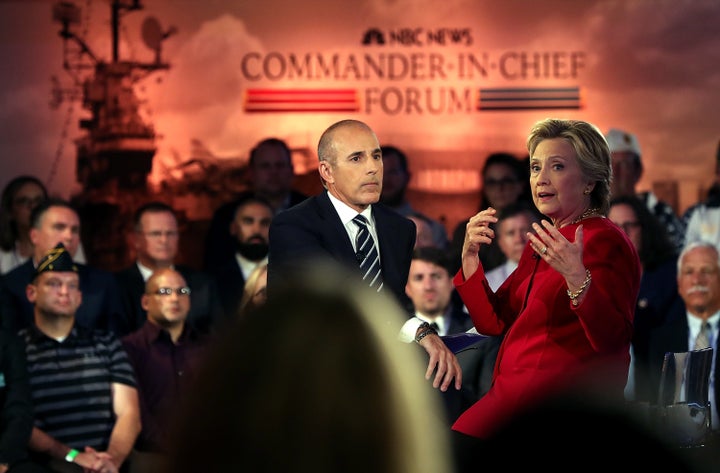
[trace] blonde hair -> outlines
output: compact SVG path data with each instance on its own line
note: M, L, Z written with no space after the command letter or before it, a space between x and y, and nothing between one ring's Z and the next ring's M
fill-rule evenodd
M612 177L611 157L608 144L602 132L595 126L587 122L579 120L569 120L548 118L534 124L527 139L527 148L530 156L532 157L538 144L546 139L561 138L567 141L573 148L576 154L578 163L584 175L596 183L590 195L591 201L591 207L597 208L600 214L607 215L610 207L610 185Z
M444 473L452 471L449 431L439 393L424 379L425 363L417 346L399 342L396 335L406 318L403 310L390 295L375 292L365 285L348 283L355 280L338 267L318 264L312 272L284 287L278 287L272 298L237 321L217 341L183 412L192 412L193 416L179 416L168 473L243 471L314 473Z
M263 263L255 267L248 277L244 284L242 297L238 307L238 311L240 315L246 312L253 307L252 299L256 292L258 281L261 275L267 273L267 263Z

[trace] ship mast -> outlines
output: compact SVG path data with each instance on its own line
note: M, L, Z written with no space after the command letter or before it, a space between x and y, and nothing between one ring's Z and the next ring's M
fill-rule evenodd
M164 32L157 21L149 16L142 25L142 36L145 44L155 52L155 61L150 63L122 60L119 53L119 32L123 15L143 8L140 0L125 1L113 0L111 4L112 48L112 58L110 62L101 59L73 29L80 21L80 8L71 1L58 1L53 8L53 18L63 26L59 34L63 39L63 67L74 78L74 87L82 89L82 94L72 93L64 94L69 97L81 95L83 108L90 112L90 116L80 120L79 125L85 132L76 142L77 150L76 177L85 190L100 189L144 189L156 149L156 134L153 126L142 118L140 111L141 102L134 91L135 84L155 71L169 69L169 65L161 60L161 43L176 31L173 27ZM62 91L55 94L62 100Z

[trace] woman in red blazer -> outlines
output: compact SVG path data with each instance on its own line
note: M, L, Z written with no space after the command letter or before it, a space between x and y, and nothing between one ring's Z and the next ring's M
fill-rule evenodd
M535 124L527 140L530 162L530 184L535 205L548 219L534 225L518 267L495 293L489 288L478 254L480 246L491 242L495 235L489 224L497 221L495 208L484 209L469 220L462 252L462 268L455 276L454 283L466 306L478 331L487 335L505 335L496 361L491 390L455 420L452 430L472 437L487 439L515 415L552 396L564 393L571 389L589 387L586 383L592 381L593 394L621 401L628 371L634 309L640 283L640 263L635 249L624 233L608 219L611 168L609 148L601 132L593 125L583 121L548 119Z

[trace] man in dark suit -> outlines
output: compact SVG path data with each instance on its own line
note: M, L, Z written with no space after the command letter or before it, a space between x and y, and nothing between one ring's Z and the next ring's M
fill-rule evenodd
M137 261L130 266L115 273L121 291L128 316L131 332L141 328L148 317L140 302L145 291L145 282L157 268L171 267L176 269L184 278L191 290L191 307L187 323L200 332L207 333L225 319L215 281L206 273L185 266L173 264L178 250L179 232L177 218L173 208L162 202L153 201L143 205L135 212L133 237Z
M452 281L451 265L449 260L447 251L436 247L421 247L414 250L410 267L408 280L405 291L412 303L412 308L416 317L431 324L436 324L438 333L441 336L465 332L473 327L473 323L469 316L463 309L459 297L453 297L455 290Z
M273 209L269 202L261 197L253 195L248 195L238 201L230 227L230 233L235 239L235 252L223 264L211 271L215 279L223 304L225 314L232 319L238 313L245 283L256 267L267 264L267 258L269 246L268 239L269 228L273 215Z
M30 238L34 246L32 258L4 275L0 300L3 327L13 332L32 325L34 308L26 295L26 286L32 280L38 261L49 251L59 243L63 243L70 254L75 254L80 243L80 220L79 215L69 202L58 199L51 199L44 202L34 209L31 218ZM117 334L122 334L128 331L128 320L122 304L119 288L111 272L77 263L83 300L75 315L77 323L86 327L113 331Z
M258 196L268 201L276 213L300 203L308 196L291 188L295 177L291 151L285 142L277 138L268 138L262 140L251 150L246 175L249 189L243 192L233 200L218 207L214 213L205 238L204 269L212 272L233 257L236 245L234 237L229 230L238 203L248 196Z
M407 307L405 291L416 232L414 223L378 202L381 194L383 178L383 165L381 148L373 130L363 122L352 120L343 120L329 127L322 135L318 143L319 172L325 191L275 216L270 227L270 247L268 273L268 299L273 298L273 289L289 283L290 278L313 270L314 264L321 260L332 261L352 270L358 275L358 280L349 283L369 284L379 290L392 291L402 306ZM428 352L430 360L426 376L428 380L435 370L434 386L445 392L455 378L455 388L460 389L462 378L460 368L454 355L427 323L412 317L402 330L414 330L415 340ZM357 224L358 214L364 219L364 224ZM374 265L366 269L364 264L375 261ZM377 255L381 272L377 273Z
M667 322L650 334L649 345L648 379L650 385L647 392L655 394L649 399L640 399L656 403L658 399L661 371L665 352L687 352L701 347L695 345L704 324L709 331L704 343L715 349L713 367L715 371L711 376L709 398L713 412L712 427L716 431L720 426L717 415L720 390L714 385L720 378L720 365L717 361L718 322L720 322L720 270L718 249L712 243L703 242L689 244L679 256L678 290L685 304L685 313L670 314Z

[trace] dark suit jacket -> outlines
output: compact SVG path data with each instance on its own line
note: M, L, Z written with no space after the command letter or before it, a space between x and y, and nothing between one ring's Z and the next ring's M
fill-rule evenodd
M119 288L111 272L77 263L78 268L82 301L76 313L75 318L78 324L86 327L112 331L118 334L126 333L128 326L128 320L123 306ZM14 332L34 324L34 305L28 301L26 294L26 287L30 282L35 270L32 258L3 276L4 285L0 299L0 309L2 317L2 327Z
M191 290L191 305L187 320L188 324L201 333L206 333L224 320L225 316L221 305L217 287L211 277L205 273L183 266L179 265L174 268L182 275ZM141 328L147 319L146 311L142 308L141 301L142 296L145 291L145 282L136 263L114 274L120 287L124 305L129 321L129 333Z
M666 352L685 352L689 350L688 342L689 330L686 314L683 309L683 314L672 314L668 322L651 333L649 344L649 352L648 375L649 385L644 391L650 393L651 399L641 399L654 403L658 402L658 396L663 359ZM720 379L718 356L718 345L714 346L715 367L714 380ZM720 406L720 391L716 382L715 399L710 399L710 402Z
M212 275L217 286L224 312L228 318L234 318L238 312L240 303L243 295L245 280L244 276L238 264L234 254L233 254L230 260L226 261L222 266L212 271Z
M447 335L465 332L473 327L473 322L469 315L463 310L461 306L457 306L453 304L450 314L450 323L447 331Z
M0 463L7 463L11 464L28 457L27 447L33 425L33 408L30 388L29 375L27 371L24 344L21 338L15 334L0 330L0 371L2 378L0 385Z
M287 283L288 278L305 273L312 268L313 260L332 260L359 274L359 267L352 243L326 191L274 216L269 231L270 246L268 272L268 297L272 297L272 291L280 285ZM416 234L416 229L413 222L381 204L372 204L372 211L376 224L384 284L384 290L391 290L403 307L408 307L408 300L405 291Z

